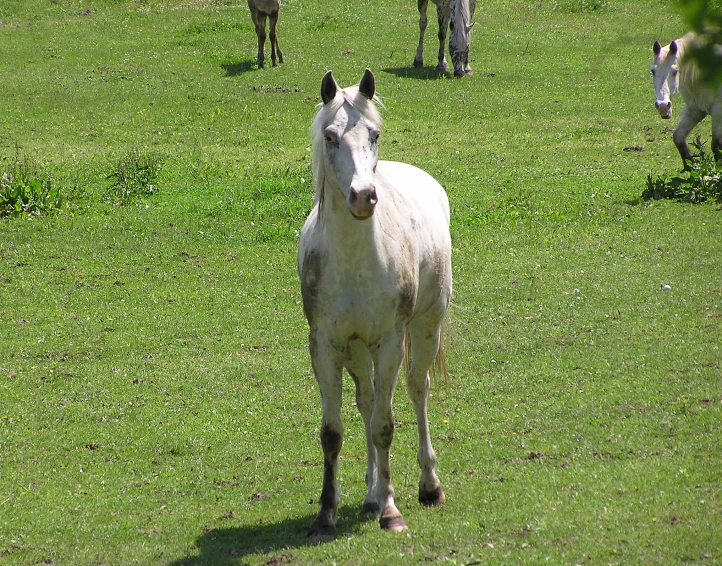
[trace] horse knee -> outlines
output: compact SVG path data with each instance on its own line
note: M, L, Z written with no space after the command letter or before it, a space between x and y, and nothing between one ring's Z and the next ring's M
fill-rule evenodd
M391 446L394 434L394 426L393 419L389 419L389 420L380 425L374 426L372 423L372 438L376 448L382 450L388 450Z
M336 459L341 450L343 442L343 429L326 424L323 424L321 431L321 443L324 455L332 459Z

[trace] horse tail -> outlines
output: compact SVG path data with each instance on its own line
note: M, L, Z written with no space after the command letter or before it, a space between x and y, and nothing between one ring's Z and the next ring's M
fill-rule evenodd
M444 352L443 339L443 324L439 339L439 345L435 359L429 371L431 382L441 378L444 382L448 382L449 376ZM404 369L407 376L409 375L410 367L411 354L410 337L408 328L405 329L404 350Z

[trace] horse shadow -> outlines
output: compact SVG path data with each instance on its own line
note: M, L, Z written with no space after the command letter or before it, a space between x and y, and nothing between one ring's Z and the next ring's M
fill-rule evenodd
M232 77L237 76L249 71L256 69L256 64L253 60L248 60L238 63L225 63L221 65L225 72L225 77Z
M323 544L308 539L307 534L312 521L315 517L315 513L306 516L286 519L276 523L258 525L254 526L248 525L232 527L206 528L196 540L195 547L199 552L171 562L168 566L198 566L212 564L216 566L235 566L243 561L244 557L259 554L275 553L269 564L283 563L290 557L286 554L294 549ZM336 538L348 536L358 531L359 526L370 521L378 520L377 517L362 514L358 506L344 505L339 507L336 529Z
M419 68L410 66L408 67L401 67L381 69L381 71L395 76L399 78L413 78L419 80L437 80L451 77L449 71L442 71L438 70L434 67L429 66Z

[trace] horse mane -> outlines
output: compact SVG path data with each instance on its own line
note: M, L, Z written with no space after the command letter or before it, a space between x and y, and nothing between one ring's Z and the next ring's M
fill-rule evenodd
M693 32L689 32L682 37L675 40L677 47L677 55L679 63L679 80L680 84L692 85L697 82L699 71L694 59L689 57L685 57L685 53L689 47L698 47L704 44L706 40L703 36L700 36Z
M469 0L452 0L451 7L452 13L455 14L455 20L453 32L454 36L454 42L457 47L466 43L468 38L467 28L471 23L471 17Z
M320 212L323 204L323 192L326 174L323 156L324 146L324 126L331 116L335 115L345 103L355 109L367 120L377 127L381 127L382 121L376 105L383 106L380 98L376 95L370 100L359 92L359 84L337 90L335 98L327 104L320 103L316 108L320 108L312 123L310 132L312 137L312 171L315 193L314 204L317 204Z

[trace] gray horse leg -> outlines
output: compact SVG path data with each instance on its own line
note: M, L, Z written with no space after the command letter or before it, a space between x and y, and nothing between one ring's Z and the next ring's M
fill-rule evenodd
M686 140L693 129L707 114L705 111L691 107L690 105L685 105L681 113L678 125L673 133L673 139L683 161L683 168L688 171L689 167L688 162L692 160L692 155Z
M426 28L428 23L427 12L428 0L418 0L418 8L420 15L419 23L420 33L419 42L413 64L417 68L423 67L423 45Z
M437 5L437 16L439 28L438 37L440 45L436 70L441 71L448 71L448 64L445 57L445 48L446 36L450 20L450 11L448 3L440 1Z

